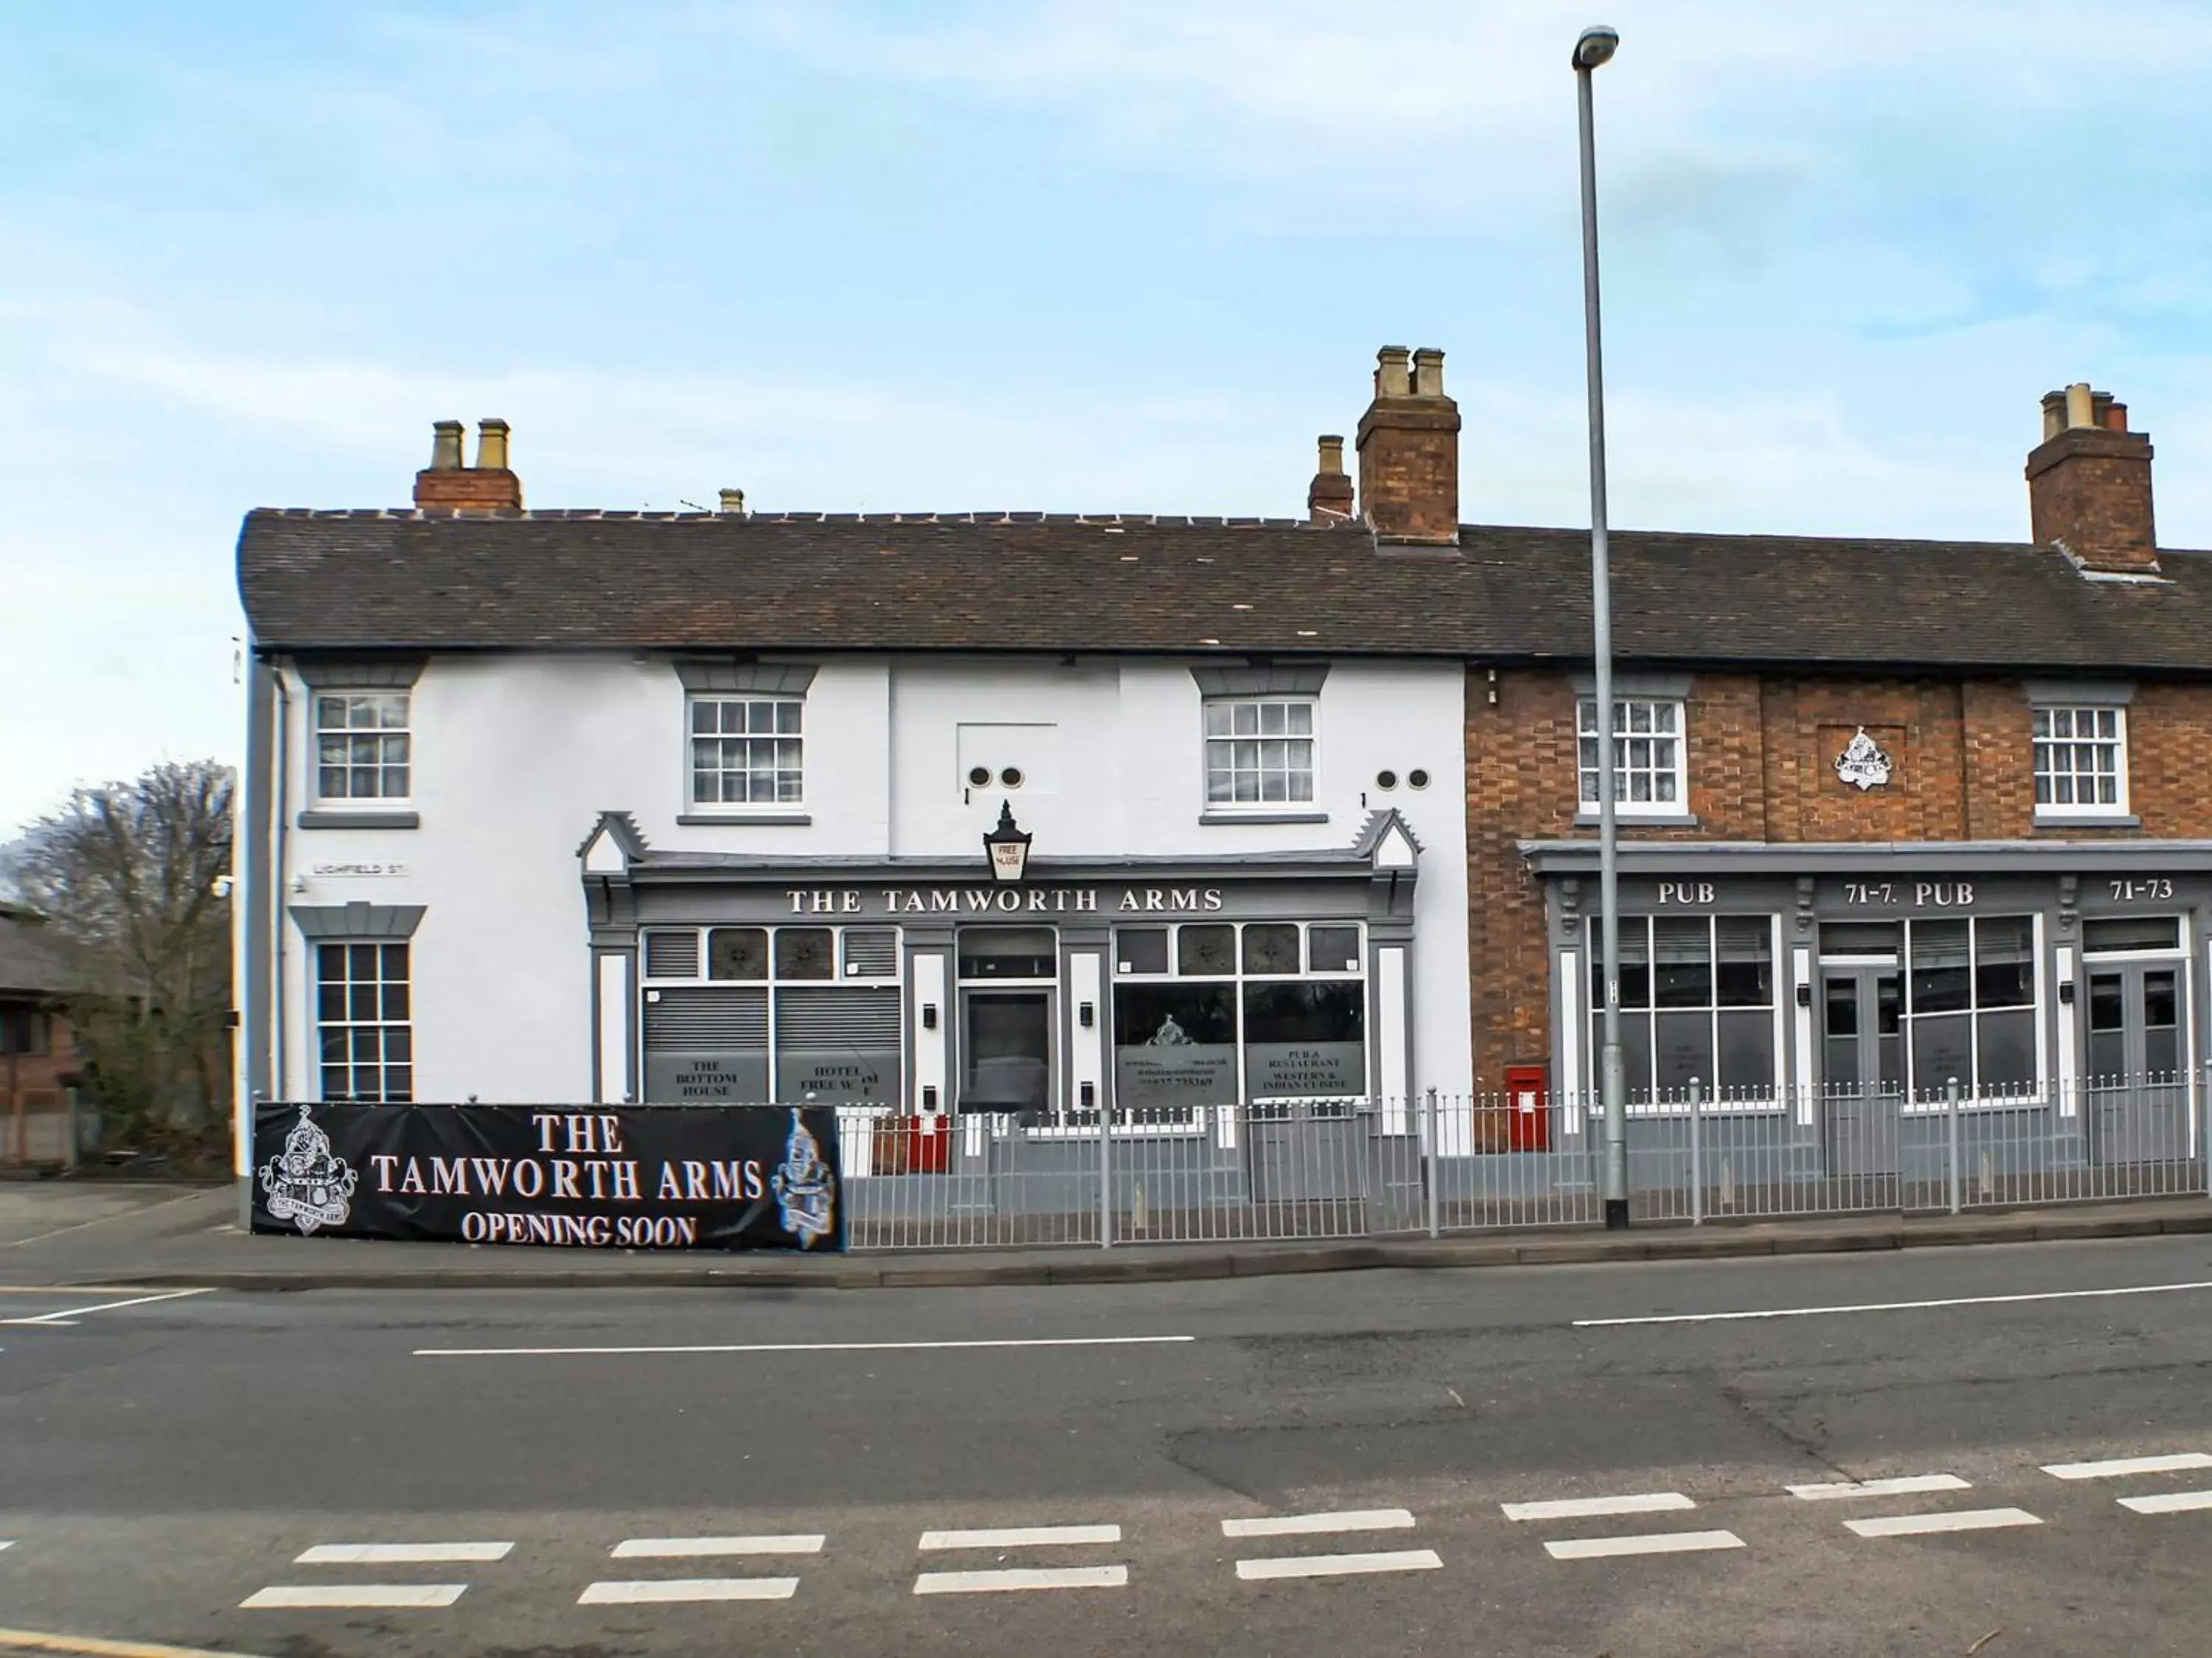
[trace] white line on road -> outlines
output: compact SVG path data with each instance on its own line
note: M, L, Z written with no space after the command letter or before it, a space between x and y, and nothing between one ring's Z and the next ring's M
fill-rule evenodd
M1697 1323L1943 1308L2212 1290L2212 1280L2160 1284L1871 1303L1830 1305L1705 1313L1576 1320L1571 1327L1586 1328Z
M1418 1550L1365 1553L1357 1553L1237 1560L1235 1571L1239 1580L1252 1581L1441 1570L1441 1559L1432 1550Z
M622 1541L610 1551L615 1558L683 1558L755 1555L785 1555L819 1553L826 1542L825 1534L788 1534L785 1535L635 1539Z
M2118 1500L2120 1505L2137 1513L2145 1515L2198 1511L2212 1508L2212 1490L2192 1490L2122 1497Z
M2036 1526L2043 1523L2038 1516L2016 1508L1996 1509L1922 1515L1892 1515L1844 1521L1846 1527L1861 1537L1876 1538Z
M1122 1531L1118 1524L986 1529L930 1531L921 1534L917 1546L922 1551L1026 1546L1104 1544L1119 1543Z
M2072 1481L2199 1469L2212 1467L2212 1455L2202 1452L2044 1466L2042 1471L2057 1478Z
M1500 1504L1505 1515L1510 1521L1521 1521L1592 1517L1690 1509L1696 1506L1692 1499L1676 1491L1633 1495L1566 1499Z
M417 1609L449 1607L458 1601L468 1586L465 1584L325 1584L275 1586L260 1589L240 1603L241 1609Z
M1198 1338L1189 1335L870 1342L680 1345L416 1349L412 1356L438 1357L639 1356L1028 1349L1190 1344Z
M1126 1587L1128 1580L1127 1565L1115 1565L1054 1569L1012 1569L923 1573L915 1579L914 1594L968 1594L1063 1588Z
M311 1546L295 1557L295 1564L446 1564L466 1562L495 1562L504 1558L514 1547L513 1541L468 1541L411 1544L327 1544Z
M1410 1511L1401 1509L1310 1514L1224 1520L1220 1523L1224 1536L1229 1538L1265 1537L1389 1529L1411 1527L1416 1523Z
M1554 1558L1579 1559L1739 1549L1746 1545L1733 1532L1723 1530L1658 1533L1547 1541L1544 1547Z
M1971 1490L1970 1483L1952 1474L1933 1474L1820 1484L1788 1485L1786 1489L1790 1495L1802 1500L1820 1501Z
M46 1314L0 1320L0 1325L32 1326L66 1326L90 1314L212 1293L208 1286L171 1290L118 1301L113 1301L58 1310Z
M593 1582L579 1595L578 1605L611 1605L788 1600L795 1594L799 1580L796 1577L714 1578Z

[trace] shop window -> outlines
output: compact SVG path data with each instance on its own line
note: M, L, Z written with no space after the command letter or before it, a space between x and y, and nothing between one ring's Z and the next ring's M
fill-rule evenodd
M1916 1098L1924 1102L1942 1100L1953 1080L1969 1095L2010 1097L2033 1093L2039 1081L2034 934L2032 917L2018 916L1908 922L1907 1001L1905 1013L1911 1082Z
M2038 818L2123 816L2128 812L2125 708L2112 706L2037 706L2033 711L2035 809Z
M1205 700L1206 801L1209 807L1259 806L1310 802L1315 799L1316 759L1315 704L1311 698L1213 697Z
M1623 917L1620 925L1621 1039L1629 1103L1653 1111L1686 1105L1693 1083L1706 1101L1771 1104L1776 1097L1779 1064L1772 917L1753 916ZM1591 962L1590 1040L1594 1074L1603 1041L1604 978L1601 961Z
M643 1099L654 1102L816 1100L888 1104L900 1098L902 1052L896 928L733 927L648 928L643 934Z
M1114 1042L1116 1111L1124 1120L1165 1125L1190 1124L1194 1107L1295 1097L1358 1098L1367 1094L1362 930L1358 925L1257 922L1121 928L1115 932Z
M1674 816L1686 812L1687 795L1685 756L1685 704L1677 698L1615 698L1613 704L1613 777L1616 811L1622 815ZM1595 698L1583 698L1578 703L1577 728L1581 809L1594 814L1599 808L1600 753Z
M317 1010L321 1094L324 1100L374 1104L409 1102L413 1099L409 946L404 942L319 943L316 948Z

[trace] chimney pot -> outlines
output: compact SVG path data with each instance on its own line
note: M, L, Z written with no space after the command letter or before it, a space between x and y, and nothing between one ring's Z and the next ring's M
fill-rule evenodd
M1376 394L1377 398L1403 398L1411 395L1408 367L1410 355L1407 348L1400 346L1386 346L1378 350L1376 376Z
M463 442L465 428L458 419L434 422L434 448L429 470L441 472L460 471L464 466Z
M744 515L745 512L745 498L743 490L732 488L722 488L719 493L719 511L724 515Z
M489 471L505 471L509 469L509 424L503 419L486 418L479 422L477 469Z
M1443 397L1443 351L1435 348L1420 348L1413 352L1412 395L1421 398L1440 399Z
M2146 435L2127 430L2125 405L2079 381L2043 399L2043 442L2029 455L2026 471L2030 490L2033 539L2040 546L2060 546L2087 575L2158 576L2160 569L2156 549L2152 472L2153 448Z

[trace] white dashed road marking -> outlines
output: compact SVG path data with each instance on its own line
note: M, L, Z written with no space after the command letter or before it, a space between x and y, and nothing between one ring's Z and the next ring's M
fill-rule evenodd
M2148 1515L2197 1511L2212 1509L2212 1490L2192 1490L2118 1498L2120 1505L2136 1513Z
M1443 1562L1432 1550L1416 1550L1305 1557L1240 1559L1236 1564L1236 1574L1240 1580L1252 1581L1440 1570Z
M966 1594L1066 1588L1127 1587L1128 1580L1127 1565L1113 1565L1051 1569L1007 1569L923 1573L915 1579L914 1594Z
M422 1609L450 1607L460 1599L468 1585L457 1584L336 1584L275 1586L261 1589L240 1603L241 1609Z
M1676 1491L1622 1496L1565 1499L1500 1504L1508 1520L1521 1521L1595 1517L1691 1509L1696 1506L1692 1499Z
M1558 1559L1580 1559L1740 1549L1746 1545L1733 1532L1720 1530L1552 1540L1544 1545L1548 1553Z
M483 1541L410 1544L327 1544L311 1546L295 1557L295 1564L382 1564L493 1562L503 1559L514 1547L513 1541Z
M1787 1486L1788 1493L1801 1500L1819 1501L1971 1490L1970 1483L1953 1474L1935 1474Z
M2015 1507L1945 1513L1885 1516L1845 1521L1846 1527L1861 1537L1879 1538L2035 1526L2042 1525L2040 1518Z
M615 1558L690 1558L755 1555L786 1555L820 1553L827 1539L823 1533L724 1537L693 1537L625 1539L610 1551Z
M796 1577L714 1578L594 1582L579 1597L578 1605L676 1604L748 1600L788 1600L796 1593L799 1580Z
M1222 1533L1228 1538L1268 1537L1413 1527L1416 1522L1410 1511L1401 1509L1272 1516L1222 1521Z
M2212 1466L2212 1454L2197 1452L2181 1454L2044 1466L2043 1472L2060 1479L2072 1481L2207 1468Z
M176 1289L123 1300L113 1300L58 1310L45 1314L0 1320L0 1325L24 1326L68 1326L91 1314L141 1306L211 1293L210 1288L202 1287Z
M2212 1290L2212 1280L2087 1289L2039 1292L1883 1302L1738 1310L1710 1313L1585 1319L1572 1320L1571 1327L1591 1328L1716 1322L2033 1303L2057 1301L2132 1296Z
M1120 1525L1109 1524L924 1532L917 1546L923 1551L954 1550L1120 1543L1122 1538Z

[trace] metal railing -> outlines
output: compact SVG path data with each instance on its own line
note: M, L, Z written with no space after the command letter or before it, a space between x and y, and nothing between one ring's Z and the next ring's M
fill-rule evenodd
M1300 1240L1589 1225L1602 1222L1601 1119L1594 1096L1439 1096L1410 1099L1293 1099L1161 1110L902 1116L884 1106L840 1106L848 1241L856 1249ZM2203 1089L2195 1076L2172 1073L1978 1093L1951 1082L1939 1092L1879 1085L1714 1094L1699 1084L1632 1103L1628 1130L1632 1212L1637 1221L1686 1223L1879 1211L1958 1213L1972 1209L2205 1193Z

